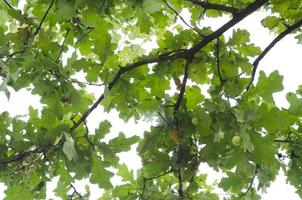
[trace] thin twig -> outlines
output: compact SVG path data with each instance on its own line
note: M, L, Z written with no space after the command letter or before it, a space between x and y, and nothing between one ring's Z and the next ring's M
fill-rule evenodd
M159 112L157 112L161 119L165 122L166 122L167 125L172 127L172 126L168 120L164 118L164 116Z
M253 82L255 78L256 73L259 63L267 54L278 42L293 31L302 26L302 18L301 20L295 23L294 25L290 26L284 31L277 36L263 51L256 59L253 63L253 67L252 72L251 79L247 87L246 86L246 91L249 90L249 89Z
M37 147L36 149L23 152L16 155L8 159L4 159L0 160L0 164L7 164L13 162L22 160L27 157L33 153L44 153L48 151L53 145L52 144L48 144L46 145L41 147Z
M69 198L72 200L73 198L74 200L74 195L77 195L81 200L83 197L76 189L73 184L70 184L71 188L73 189L73 193L71 194Z
M90 32L94 30L94 27L88 27L89 30L74 43L77 44L85 38Z
M140 195L140 199L139 197L140 200L146 199L148 198L144 198L144 195L146 187L146 182L149 181L159 178L175 171L171 169L171 170L165 172L159 175L152 177L148 177L150 178L143 177L143 184L142 191Z
M2 55L4 56L0 57L0 59L7 58L8 58L8 59L13 57L14 56L18 54L21 54L25 52L27 48L26 46L25 48L19 51L14 52L7 55Z
M260 166L257 164L255 170L254 174L251 180L250 181L249 185L245 192L239 196L238 200L242 199L250 190L252 188L253 184L258 172L258 170Z
M159 178L175 171L171 169L172 170L169 170L159 175L153 177L145 178L146 182L147 181Z
M79 81L75 79L67 78L67 80L73 83L82 84L83 85L98 86L103 86L106 84L104 83L98 83L100 84L96 83L92 83L88 82Z
M19 171L26 169L28 169L32 166L41 158L43 154L40 154L38 157L33 160L31 160L27 163L23 164L25 163L22 163L22 166L7 174L7 176L13 175L14 174L18 172Z
M3 0L6 5L11 9L14 9L13 6L10 5L10 2L9 4L7 0Z
M36 35L37 35L40 30L45 19L53 5L55 1L56 0L52 0L49 6L41 20L40 24L38 26L37 30L35 31L33 41Z
M64 48L65 42L69 34L73 28L75 24L74 22L71 26L72 27L69 27L64 37L63 41L61 45L60 51L55 62L57 63L59 60L63 52Z
M173 8L166 0L164 0L164 1L168 8L172 10L176 16L178 16L183 23L190 28L200 35L203 36L204 36L200 31L191 25L186 22L184 18L180 15L178 11Z
M90 140L89 135L89 131L88 126L86 121L84 121L85 130L86 130L84 137L85 137L88 142L91 146L94 146L94 143Z

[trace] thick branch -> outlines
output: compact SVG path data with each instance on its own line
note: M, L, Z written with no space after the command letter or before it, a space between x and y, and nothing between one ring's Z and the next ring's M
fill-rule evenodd
M192 60L192 58L191 58L187 60L185 65L184 76L182 82L181 88L176 102L174 108L174 110L175 112L179 110L184 94L185 93L185 89L189 73L189 65L191 64Z
M266 3L269 0L256 0L240 12L240 14L239 14L221 27L217 30L211 34L207 36L200 42L196 45L190 49L188 51L193 54L194 54L209 43L220 36L225 32L238 23L242 20L249 15L254 12Z
M209 9L221 11L231 13L232 15L236 15L240 13L241 10L237 8L229 6L218 4L213 3L205 2L201 0L186 0L192 3L200 6L205 9Z
M179 121L175 115L177 111L179 111L181 103L183 99L185 91L187 81L189 74L189 65L191 64L193 57L188 57L186 61L184 69L184 73L181 87L177 100L174 106L174 123L178 131L179 127ZM178 189L178 193L181 198L182 200L184 196L183 188L183 184L181 170L179 167L178 172L178 184L179 182ZM181 145L178 145L178 155L177 162L179 162L181 160L182 156L182 150Z
M112 80L108 85L107 89L111 90L112 88L118 81L123 74L136 68L140 66L152 63L155 63L169 60L173 60L178 58L182 58L186 55L181 51L171 55L169 54L164 54L154 58L144 60L131 64L124 66L126 67L121 67ZM97 100L82 116L71 128L71 131L75 130L81 123L83 123L90 114L99 104L104 98L104 92Z
M269 0L257 0L252 3L238 15L220 28L218 30L207 36L200 42L196 45L188 50L178 51L171 55L171 53L165 54L160 55L154 58L148 59L143 60L126 66L121 68L117 73L111 82L109 83L108 87L109 91L117 82L124 73L132 70L140 66L147 64L156 63L169 60L173 60L183 58L193 57L195 53L196 53L202 48L229 29L239 22L247 16L265 4ZM71 129L71 131L75 130L81 123L85 121L90 114L98 105L104 98L104 94L102 94L97 100L82 116L78 122L74 124L74 125ZM180 103L176 103L179 105L175 106L179 108Z
M216 47L216 57L217 71L221 86L222 84L223 86L224 81L225 81L222 77L220 69L220 59L219 55L220 57L219 53L220 47L219 37L217 38Z
M244 9L237 15L232 19L217 30L211 34L203 38L201 42L197 43L196 45L189 49L185 50L180 50L160 55L156 57L143 60L124 66L126 67L121 67L112 80L108 85L107 89L111 90L113 86L117 83L121 76L125 73L143 65L165 61L169 61L177 59L186 59L193 56L201 49L212 41L217 38L229 29L253 12L265 4L269 0L256 0ZM84 122L94 109L98 108L97 107L104 98L104 94L102 94L96 101L82 116L71 128L71 131L73 131ZM34 152L32 151L28 151L17 155L9 160L0 160L0 164L5 164L16 161L21 160L29 155ZM43 23L55 0L52 0L51 3L43 17L34 35L37 35ZM38 149L34 151L39 151Z
M179 195L182 199L184 196L183 187L181 170L179 168L178 175L178 183L179 181L178 192Z
M256 59L253 64L252 74L251 76L251 80L246 89L247 90L249 89L254 80L259 63L267 54L278 42L293 31L301 26L302 26L302 19L290 27L289 25L288 28L277 36L264 50Z

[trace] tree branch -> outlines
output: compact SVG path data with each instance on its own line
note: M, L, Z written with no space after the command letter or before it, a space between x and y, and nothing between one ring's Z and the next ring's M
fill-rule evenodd
M177 129L178 132L179 130L179 121L176 116L176 112L179 111L181 103L182 102L185 91L187 81L189 73L189 65L191 64L193 57L188 57L186 61L184 69L184 73L180 91L176 102L174 106L174 124ZM181 169L179 166L178 171L178 184L179 182L178 189L178 193L182 200L184 198L183 183L182 178ZM182 158L182 150L181 145L178 145L177 160L177 162L180 162Z
M13 6L10 5L10 2L9 4L7 0L3 0L6 5L11 9L14 9Z
M147 178L143 177L143 181L142 194L141 192L140 197L139 199L142 200L144 199L144 195L146 187L146 182L152 180L159 178L173 172L173 171L171 168L170 170L163 173L159 175L152 177Z
M94 147L94 143L90 140L89 135L89 131L88 126L86 121L84 121L85 131L85 135L84 136L88 142L90 146Z
M222 5L220 4L211 3L202 1L203 0L186 0L192 3L200 6L205 9L209 9L221 11L231 13L232 15L236 15L240 13L242 11L239 9L234 7Z
M36 149L27 151L20 153L17 155L13 156L13 157L8 159L4 159L0 160L0 164L9 164L9 163L22 160L30 155L30 154L35 153L44 153L48 151L52 146L52 144L47 144L49 145L46 145Z
M177 59L186 59L189 57L193 57L198 51L232 27L253 12L265 4L269 0L256 0L244 9L237 15L232 19L217 30L211 34L205 37L198 43L190 49L182 50L177 50L167 53L159 55L156 57L142 60L135 63L129 64L124 67L121 67L114 77L108 85L107 87L110 91L115 84L116 84L123 74L134 69L143 65L165 61L171 61ZM98 108L97 107L104 98L104 92L95 102L82 116L74 125L70 128L71 132L73 131L84 122L94 109ZM33 151L27 151L22 153L21 153L12 158L8 160L0 160L0 164L5 164L16 161L21 160L29 155L27 154ZM41 21L38 28L35 33L34 36L39 32L43 23L55 0L52 1ZM39 149L33 150L38 151Z
M217 40L216 45L216 55L217 71L221 86L222 84L223 86L224 81L225 81L222 77L220 69L220 59L219 55L220 57L219 53L220 47L219 37L215 40Z
M253 185L255 179L258 172L258 170L260 166L257 164L255 170L254 174L251 180L250 181L249 185L245 192L240 195L238 199L239 200L241 199L249 192Z
M220 28L211 34L203 38L201 42L189 49L185 50L181 50L175 51L160 55L154 58L145 59L138 62L127 65L125 67L121 67L107 87L110 91L124 73L132 70L140 66L147 64L156 63L169 60L173 60L183 58L193 57L198 51L216 38L223 34L226 31L232 27L253 12L265 4L269 0L256 0L248 6L239 14ZM97 100L82 116L71 128L71 131L75 130L90 114L99 104L104 98L104 94L102 94Z
M164 0L164 1L168 8L174 12L176 16L178 16L185 25L193 30L200 35L203 36L201 32L197 29L186 22L183 17L179 14L179 12L174 9L166 0Z
M173 127L167 119L165 119L163 115L159 112L157 112L160 117L168 126Z
M191 63L193 58L189 58L186 62L185 66L184 75L182 82L181 88L176 102L174 106L174 110L176 113L179 109L185 92L185 89L189 73L189 66Z
M277 36L263 51L256 59L253 63L253 67L252 71L251 80L246 88L246 91L249 90L250 87L254 80L259 63L267 54L278 42L293 31L301 26L302 26L302 18L301 20L297 22L291 26L288 26L288 28Z
M269 0L257 0L255 1L249 5L244 9L235 17L222 26L217 30L211 34L205 37L204 38L203 40L196 45L190 49L189 48L188 53L194 54L196 53L202 48L212 41L220 36L225 32L238 23L242 20L249 15L254 12L265 4Z
M73 199L77 199L74 197L77 196L81 199L83 199L83 196L78 192L73 184L70 184L70 186L73 190L73 193L67 198L71 200Z
M136 68L140 66L152 63L160 62L169 60L173 60L178 58L182 58L186 55L182 52L184 51L179 51L174 54L170 55L170 53L157 56L157 57L144 60L131 64L124 66L126 67L121 67L109 84L107 85L108 90L111 90L112 88L118 81L123 74ZM100 103L105 97L103 93L96 101L82 116L71 128L71 131L74 131L80 124L86 120L86 119L90 114Z
M35 31L33 41L36 35L37 35L40 30L45 19L53 5L55 1L56 0L52 0L50 4L43 17L41 20L40 24L38 26L37 30Z
M178 193L181 198L185 197L184 196L183 187L182 178L181 169L179 169L178 172L178 182L179 184L178 189Z
M94 30L94 27L88 27L89 30L74 43L77 44L85 38L90 32Z
M63 42L62 42L60 51L55 62L57 63L59 60L63 52L64 48L65 42L69 34L73 28L75 24L74 22L68 30L67 28L67 31L64 37Z

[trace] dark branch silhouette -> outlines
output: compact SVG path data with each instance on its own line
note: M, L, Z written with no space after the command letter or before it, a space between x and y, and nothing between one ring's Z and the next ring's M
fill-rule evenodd
M12 5L10 5L10 2L9 4L7 0L3 0L3 1L10 9L14 9Z
M255 168L255 170L254 174L249 183L249 185L245 192L244 192L239 196L238 200L242 199L251 189L253 185L253 184L258 172L258 170L260 166L257 164Z
M52 0L49 6L41 20L41 21L38 26L38 27L35 32L34 35L34 37L37 35L41 28L44 21L53 5L55 1L56 0ZM33 39L34 41L34 38Z
M217 72L220 82L220 83L222 86L225 80L222 78L220 66L220 52L219 54L220 46L219 38L218 36L216 43L216 58Z
M291 26L288 26L288 28L277 36L263 51L256 59L253 63L253 67L252 71L251 80L246 88L246 90L250 90L249 89L253 82L255 78L256 73L259 63L267 54L278 42L293 31L302 26L302 18L301 20L297 22Z
M200 35L203 36L201 32L197 29L191 25L186 22L184 18L180 15L178 11L177 11L165 0L164 1L165 3L169 9L173 11L175 15L179 17L180 19L185 25L193 30Z
M189 65L191 64L192 60L192 58L189 58L186 62L184 72L181 88L176 102L174 107L174 111L177 112L179 109L185 92L185 89L189 73Z
M74 22L71 26L71 27L68 28L64 37L63 41L61 45L60 51L55 62L58 62L63 52L65 44L65 42L69 34L72 30L75 24Z
M200 6L205 9L209 9L221 11L231 13L232 15L236 15L240 13L242 11L239 9L234 7L222 5L220 4L211 3L200 0L186 0L192 3Z

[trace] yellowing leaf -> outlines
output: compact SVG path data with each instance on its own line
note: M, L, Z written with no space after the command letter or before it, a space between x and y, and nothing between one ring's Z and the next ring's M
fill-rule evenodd
M67 157L69 161L73 160L76 161L78 156L77 157L77 153L74 146L74 141L72 137L69 133L64 132L64 134L66 141L64 143L63 147L63 151Z

